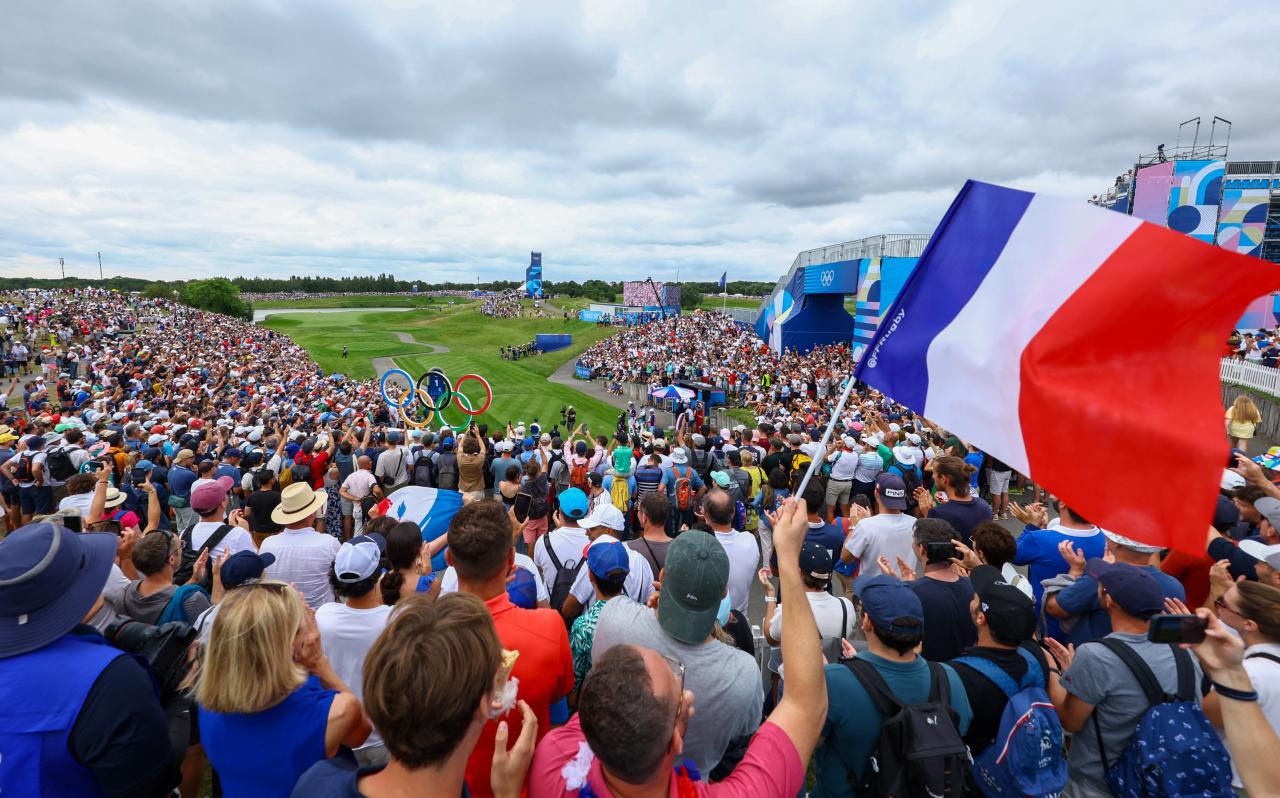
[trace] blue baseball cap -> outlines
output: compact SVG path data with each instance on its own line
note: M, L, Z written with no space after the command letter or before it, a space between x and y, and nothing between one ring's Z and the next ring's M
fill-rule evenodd
M149 471L155 468L155 463L149 460L141 459L134 464L134 468L146 471Z
M223 456L229 458L240 458L242 454L241 450L235 447L229 447L223 452Z
M589 546L587 554L587 563L592 574L601 579L605 579L616 582L624 579L629 574L629 556L625 545L615 541L604 541L595 543Z
M580 489L570 487L559 494L560 512L567 518L578 520L582 519L588 512L588 499L585 493Z
M911 634L922 632L924 622L922 604L915 592L897 578L884 574L860 578L855 582L853 590L861 601L865 612L875 625L890 631ZM916 626L897 626L901 621L909 619L916 621Z
M1163 610L1164 594L1149 568L1120 563L1108 563L1100 558L1091 558L1086 564L1086 573L1096 578L1103 590L1128 614L1144 620Z
M261 578L266 568L275 563L275 556L270 553L259 554L249 550L241 550L229 556L222 566L219 573L224 587L228 589L238 587L248 581Z
M526 437L523 442L523 448L530 449L534 448L535 444L533 437Z
M537 585L535 576L524 568L517 566L515 575L507 584L507 591L509 599L513 605L527 609L535 609L537 605Z

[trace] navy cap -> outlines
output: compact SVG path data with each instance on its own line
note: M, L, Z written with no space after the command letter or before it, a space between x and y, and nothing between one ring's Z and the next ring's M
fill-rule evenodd
M223 452L223 456L226 457L240 458L242 454L239 448L233 447L229 447Z
M370 533L362 535L355 536L347 542L356 543L366 541L372 542L376 544L381 552L385 554L387 543L386 539L382 534L376 533Z
M601 579L607 579L611 581L622 581L629 574L629 556L626 546L619 542L604 541L595 543L588 548L587 557L588 566L592 574Z
M924 621L921 601L914 591L897 578L884 574L861 578L855 583L853 591L861 601L865 612L875 625L890 631L909 634L922 633ZM895 626L900 622L909 619L917 622L914 626Z
M880 499L887 509L900 510L905 510L907 506L905 481L899 475L884 473L876 477L876 484L879 490Z
M805 541L799 555L799 566L802 573L806 573L815 578L822 579L829 579L832 568L832 554L827 548L815 541Z
M1164 598L1160 585L1147 568L1121 563L1109 563L1099 558L1092 558L1086 564L1086 572L1097 579L1102 588L1125 613L1144 620L1162 611Z
M275 556L270 553L259 554L250 550L240 550L228 557L221 567L219 574L224 587L228 589L237 587L248 581L261 578L266 568L275 563Z
M560 493L558 498L561 512L566 518L581 520L588 512L588 499L585 493L580 489L571 487Z

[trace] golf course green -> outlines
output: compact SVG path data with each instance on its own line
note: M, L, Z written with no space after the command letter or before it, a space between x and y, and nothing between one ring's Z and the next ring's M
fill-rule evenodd
M337 371L356 378L374 378L373 358L392 357L396 365L416 377L431 368L440 367L454 381L463 374L477 373L489 380L494 392L493 404L477 421L494 426L506 425L507 421L531 423L536 417L546 427L559 423L561 406L574 405L580 422L586 421L595 433L612 432L619 411L607 403L569 387L549 382L547 378L562 364L572 360L588 346L612 333L610 328L560 318L542 319L496 319L479 314L475 303L467 303L400 312L352 311L271 315L261 325L288 334L327 371ZM499 348L531 342L537 333L572 333L572 347L511 362L500 357ZM477 382L467 381L461 389L478 408L484 401L484 390ZM454 408L444 412L447 422L460 425L466 418ZM402 343L398 334L405 333L418 343ZM349 358L341 359L342 346L349 346ZM434 345L448 348L447 352L429 352Z

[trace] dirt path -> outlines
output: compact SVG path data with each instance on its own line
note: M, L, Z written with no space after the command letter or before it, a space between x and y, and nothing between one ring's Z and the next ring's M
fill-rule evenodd
M402 332L396 332L397 339L402 343L426 347L422 352L405 353L396 357L401 357L422 354L439 354L451 351L448 346L437 344L430 344L418 341L408 333ZM379 378L386 372L396 367L393 357L377 357L370 360Z

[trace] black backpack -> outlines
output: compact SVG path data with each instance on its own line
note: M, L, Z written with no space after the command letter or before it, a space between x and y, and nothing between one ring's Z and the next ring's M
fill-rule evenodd
M692 452L691 464L694 470L705 483L709 479L711 460L710 454L705 450L697 449L693 449Z
M192 575L195 563L201 553L207 550L211 551L235 528L230 525L221 524L206 540L198 549L193 547L192 536L195 524L185 530L181 536L182 547L181 562L173 577L174 584L183 585L189 581ZM212 591L212 582L213 566L211 553L210 561L206 563L205 575L199 584L207 591Z
M457 490L459 483L459 472L457 458L453 452L444 452L439 455L439 460L437 464L435 477L436 487L442 489Z
M561 563L555 552L548 535L543 538L543 543L550 558L557 570L555 577L550 587L549 606L556 611L560 612L586 560L585 555L568 567ZM571 620L566 619L566 626L573 624Z
M78 472L70 456L70 450L59 446L49 451L46 460L46 465L50 477L57 482L65 482Z
M35 454L30 452L25 452L18 455L18 461L13 470L13 480L16 482L32 482L35 478L33 464Z
M428 487L434 487L436 479L435 468L428 451L422 451L414 465L410 483L415 486Z
M526 480L525 486L527 487L530 498L528 506L527 519L540 519L547 516L550 508L549 499L549 484L544 474L540 474L532 480Z
M950 706L950 684L944 667L938 663L927 662L930 673L930 688L926 703L906 706L897 699L874 665L865 660L855 658L844 663L865 689L882 718L882 730L861 785L851 785L856 796L935 796L945 798L962 796L971 765L969 752L958 730L958 715Z

